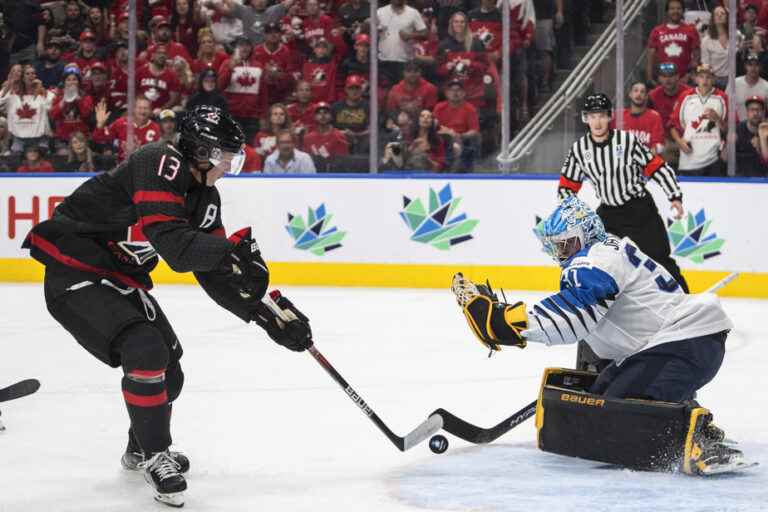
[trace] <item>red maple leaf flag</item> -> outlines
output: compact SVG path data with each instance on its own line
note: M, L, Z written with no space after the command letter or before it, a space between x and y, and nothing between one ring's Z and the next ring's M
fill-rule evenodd
M252 86L256 83L256 79L248 73L244 73L237 78L237 82L243 87L248 87Z
M23 103L21 108L17 109L16 113L19 119L27 119L31 120L37 113L37 110L26 103Z

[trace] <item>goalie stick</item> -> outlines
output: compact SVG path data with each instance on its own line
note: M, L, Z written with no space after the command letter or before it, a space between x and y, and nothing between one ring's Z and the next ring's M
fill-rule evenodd
M35 393L40 387L40 382L36 379L26 379L1 389L0 390L0 402L3 402L23 397Z
M315 346L314 343L307 349L312 356L344 391L355 404L400 451L405 451L415 446L443 428L443 420L441 416L433 414L404 437L396 435L380 418L363 398L340 374ZM279 291L275 290L265 296L261 301L274 312L282 321L286 322L297 319L295 317L291 318L287 313L279 307L275 301L280 295Z
M739 272L733 272L722 279L710 287L711 288L706 289L704 293L714 293L725 286L731 282L739 276Z
M486 429L476 426L465 421L442 408L435 410L430 417L438 416L442 418L443 426L443 430L464 440L476 444L486 444L492 442L509 431L522 423L529 418L535 415L537 401L535 400L499 423L493 427Z

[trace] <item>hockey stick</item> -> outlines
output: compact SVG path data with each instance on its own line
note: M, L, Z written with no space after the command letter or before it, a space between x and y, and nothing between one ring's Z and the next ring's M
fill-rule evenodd
M314 343L307 349L313 357L344 391L347 395L358 407L400 451L405 451L420 443L438 431L443 427L443 420L441 416L433 414L404 437L396 435L381 419L363 398L341 375L316 347ZM275 299L279 297L279 291L275 290L263 298L262 302L282 320L286 322L297 319L291 317L275 303Z
M35 393L40 387L40 382L36 379L26 379L1 389L0 390L0 402L3 402L23 397Z
M703 293L714 293L725 286L731 282L739 276L739 272L733 272L710 287Z
M536 407L537 401L535 400L493 427L486 429L478 427L463 420L442 408L435 410L430 417L431 418L436 415L441 417L443 421L443 430L464 440L476 444L486 444L492 442L509 431L522 423L536 413Z

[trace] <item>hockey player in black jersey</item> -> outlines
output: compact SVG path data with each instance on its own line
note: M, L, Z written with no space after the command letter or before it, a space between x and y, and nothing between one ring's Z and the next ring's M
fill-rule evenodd
M221 203L215 182L226 173L238 174L244 161L244 135L239 125L226 113L215 107L199 106L180 119L178 141L147 144L114 169L84 182L56 210L52 218L35 226L24 241L32 256L46 266L44 290L48 311L91 354L111 367L123 367L122 390L130 419L129 440L122 462L127 469L143 469L146 480L155 488L155 498L171 506L182 506L186 481L182 475L190 466L185 455L169 451L171 404L180 393L184 378L179 361L182 355L182 347L157 301L148 293L152 286L150 275L160 256L177 272L192 272L211 299L247 322L255 321L278 343L294 351L304 351L311 343L311 330L305 316L297 313L298 319L284 324L261 301L269 282L269 272L248 227L227 238L221 220ZM282 299L281 307L296 310L288 299Z

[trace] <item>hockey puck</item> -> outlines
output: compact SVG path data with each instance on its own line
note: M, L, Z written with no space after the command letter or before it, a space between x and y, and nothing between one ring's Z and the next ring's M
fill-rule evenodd
M432 452L436 454L442 454L448 449L449 443L446 437L439 434L432 437L429 442L429 447Z

